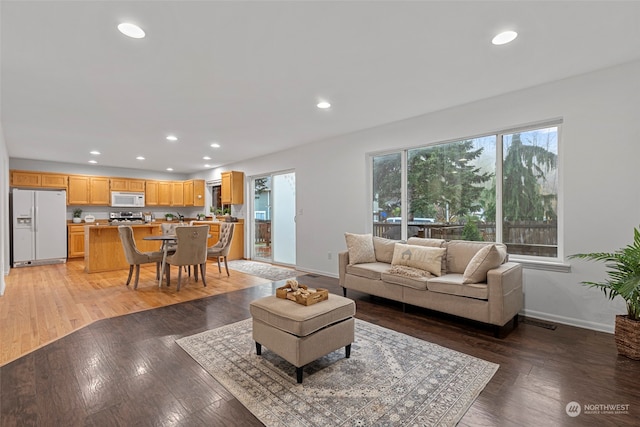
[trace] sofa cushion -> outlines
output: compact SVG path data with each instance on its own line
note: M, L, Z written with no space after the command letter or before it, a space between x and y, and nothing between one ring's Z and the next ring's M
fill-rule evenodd
M447 250L442 248L438 248L421 246L396 243L391 265L402 265L425 270L436 276L440 276L442 271L441 266L442 258Z
M486 282L487 278L487 272L492 269L496 268L502 264L506 256L506 252L503 252L494 244L480 249L470 261L463 274L463 283L468 284L473 283Z
M471 260L481 248L488 246L494 245L506 254L507 250L504 244L489 242L479 242L471 241L453 240L447 243L447 273L458 273L463 274Z
M381 274L382 280L387 283L404 286L412 288L419 290L426 291L427 287L427 281L434 276L427 272L428 276L416 277L410 277L402 275L392 273L394 267L388 271ZM401 266L397 267L410 269L412 267ZM401 295L398 295L398 301L401 297Z
M391 264L393 256L395 245L398 241L374 236L373 241L375 256L377 261Z
M411 237L407 240L407 244L421 246L431 247L435 247L440 248L444 246L446 242L444 239L425 238L415 237Z
M463 284L463 274L449 273L447 275L431 278L427 280L427 288L429 291L479 299L488 300L488 287L486 283Z
M346 265L346 273L361 277L370 279L375 280L381 280L381 273L386 271L390 268L390 264L386 263L374 262L376 263L363 263L355 265Z
M346 243L349 254L349 264L355 264L376 262L375 252L373 242L373 238L372 234L361 234L345 233Z
M432 247L443 248L446 250L446 242L444 239L424 238L412 237L408 239L407 243L413 245ZM441 269L441 275L447 274L447 258L446 251L442 258Z

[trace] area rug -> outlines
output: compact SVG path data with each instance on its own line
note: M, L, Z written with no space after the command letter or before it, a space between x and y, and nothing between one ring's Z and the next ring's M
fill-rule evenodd
M498 369L498 365L357 319L355 328L356 337L351 349L351 357L346 360L344 348L331 353L306 366L302 385L296 382L295 367L263 346L262 356L256 355L255 344L252 338L252 320L248 319L233 324L177 340L178 344L262 422L268 427L323 426L455 426Z
M277 267L271 265L267 263L247 260L232 260L228 262L229 269L256 276L270 280L275 281L283 280L303 275L304 273L292 269Z

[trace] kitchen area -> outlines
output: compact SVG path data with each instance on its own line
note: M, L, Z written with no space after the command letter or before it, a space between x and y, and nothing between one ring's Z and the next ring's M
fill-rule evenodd
M237 221L229 259L244 259L244 220L225 216L215 216L211 206L205 206L205 202L210 200L204 180L196 179L169 181L139 179L135 178L80 175L66 175L57 173L16 170L10 170L11 250L11 267L20 267L64 262L68 260L84 261L84 271L88 273L117 270L128 268L116 226L125 224L133 227L136 244L141 251L158 251L160 242L147 240L143 237L162 234L160 223L166 222L201 222L210 226L209 247L217 242L221 221ZM228 207L243 205L244 176L242 172L233 171L234 180L223 179L219 202ZM42 202L43 198L51 199L54 193L58 202L54 204Z

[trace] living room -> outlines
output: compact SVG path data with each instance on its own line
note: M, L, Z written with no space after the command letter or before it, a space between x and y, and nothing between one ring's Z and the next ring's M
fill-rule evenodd
M554 263L524 263L524 309L522 315L551 322L612 333L615 315L626 312L622 300L607 301L600 291L582 286L581 281L602 279L605 274L603 265L567 259L570 254L600 251L611 251L629 244L639 222L640 196L626 193L640 177L640 172L635 163L640 154L640 124L636 117L640 106L640 60L637 56L618 63L612 61L610 65L525 88L488 93L481 99L459 105L454 104L436 111L410 118L402 117L381 125L326 138L279 152L234 162L214 169L191 174L190 178L218 179L223 170L243 170L248 177L269 171L295 170L297 186L297 266L300 270L336 278L338 274L337 254L345 249L344 232L361 233L370 232L370 181L366 157L374 153L454 140L557 119L562 120L559 162L560 180L559 247L560 259ZM26 160L10 158L0 122L0 171L2 178L0 213L3 246L0 251L4 275L9 274L8 217L8 170L29 165ZM454 95L457 90L453 82L449 89Z

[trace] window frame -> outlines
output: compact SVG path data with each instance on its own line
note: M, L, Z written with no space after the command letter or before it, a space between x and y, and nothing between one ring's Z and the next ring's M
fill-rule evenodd
M539 122L505 128L473 136L469 136L415 146L367 153L367 170L368 180L367 212L371 211L374 192L373 185L374 157L400 153L401 160L401 239L406 241L408 226L407 198L408 188L408 154L409 150L417 149L472 139L495 136L496 140L496 163L495 167L496 179L496 242L500 244L503 240L503 167L504 159L503 146L504 136L516 133L520 133L553 127L557 128L557 160L556 164L557 174L557 256L551 257L529 255L509 254L510 260L522 263L527 268L566 272L570 271L570 266L564 262L564 223L563 166L562 119L558 118ZM373 222L370 214L367 223L367 230L373 233Z

